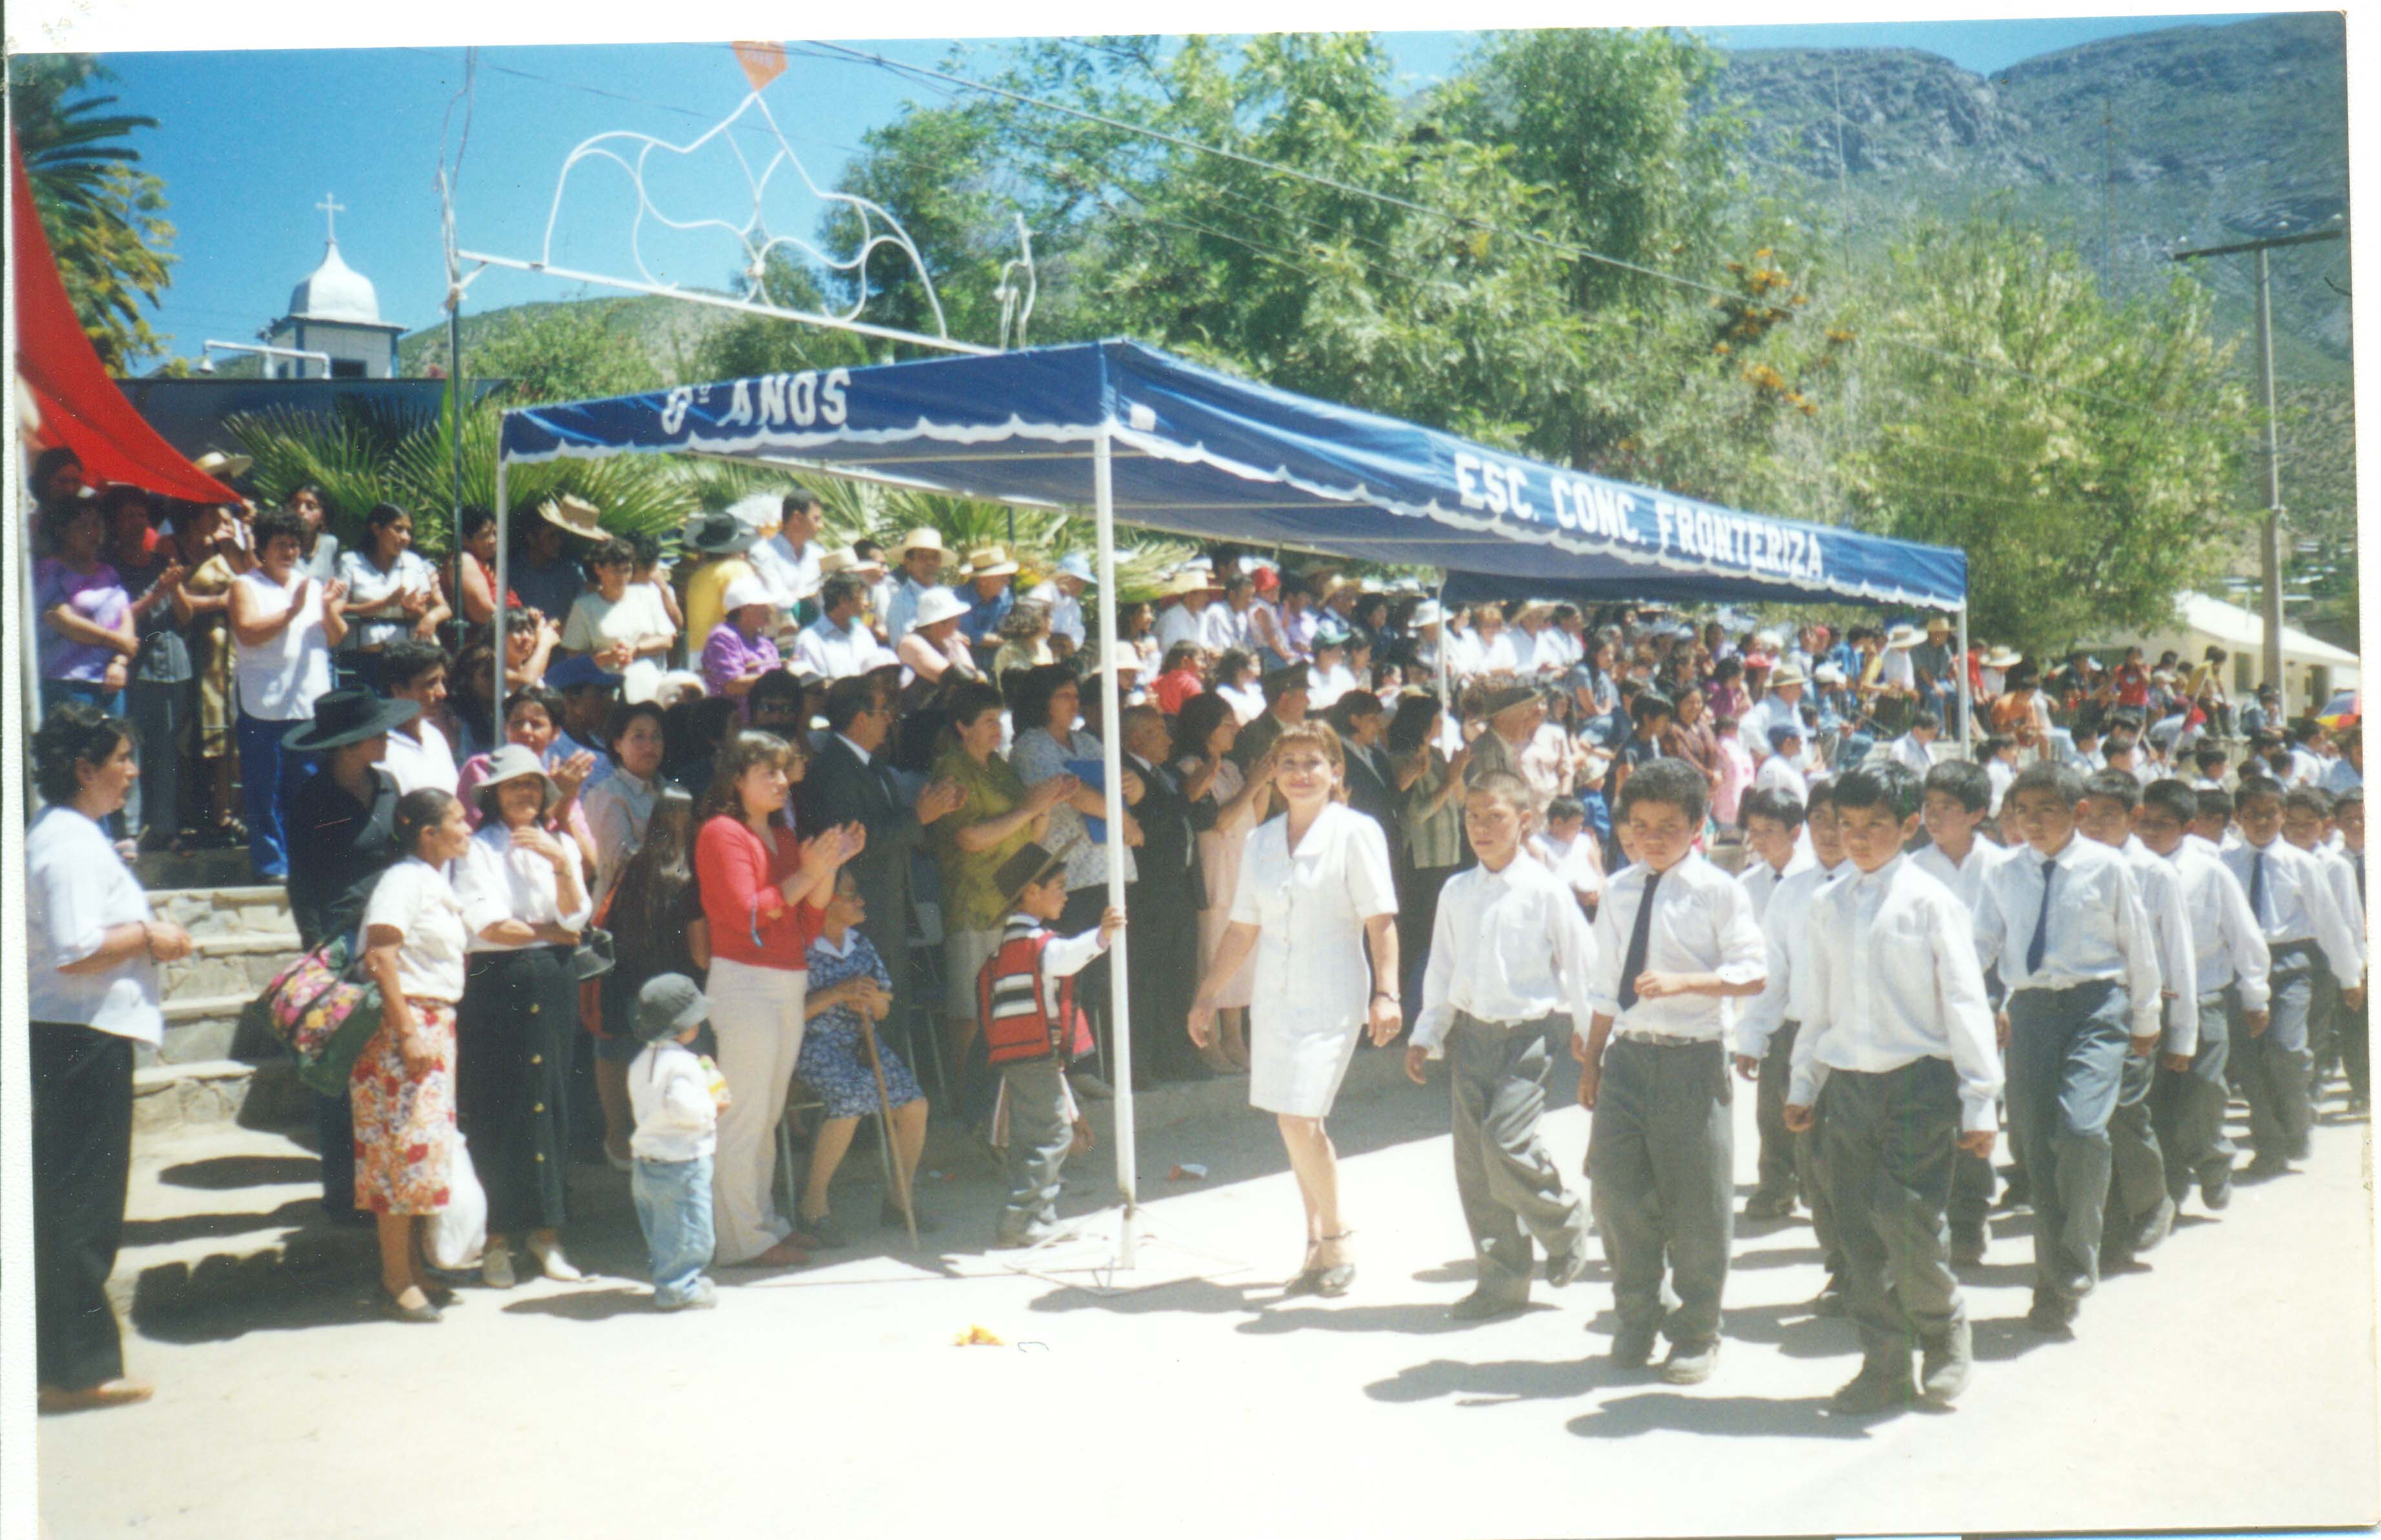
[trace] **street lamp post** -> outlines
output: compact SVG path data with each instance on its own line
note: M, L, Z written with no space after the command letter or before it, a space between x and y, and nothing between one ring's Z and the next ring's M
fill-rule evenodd
M2282 515L2270 309L2270 251L2275 249L2342 239L2346 231L2335 228L2264 238L2212 248L2180 250L2168 254L2176 261L2246 253L2254 254L2256 285L2256 346L2264 423L2266 505L2259 543L2263 620L2262 682L2284 691L2282 652L2283 627L2281 526Z

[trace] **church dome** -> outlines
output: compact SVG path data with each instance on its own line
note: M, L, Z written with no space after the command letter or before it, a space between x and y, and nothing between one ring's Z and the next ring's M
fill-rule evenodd
M293 289L288 313L293 319L378 324L382 321L372 282L346 265L334 240L327 242L325 255L320 266Z

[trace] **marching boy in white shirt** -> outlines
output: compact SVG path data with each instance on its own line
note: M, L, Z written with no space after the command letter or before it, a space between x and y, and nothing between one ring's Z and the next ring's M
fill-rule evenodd
M645 1047L628 1069L629 1094L634 1116L632 1197L650 1255L655 1309L668 1311L715 1306L716 1286L704 1274L714 1256L712 1182L722 1088L714 1088L715 1071L690 1047L709 1013L709 1002L692 980L682 975L664 973L649 980L639 993L633 1030Z
M1733 1223L1734 1124L1727 1056L1732 1000L1759 994L1766 973L1766 948L1743 888L1692 848L1706 816L1708 782L1702 770L1683 760L1658 758L1634 770L1620 790L1615 819L1634 864L1613 879L1598 909L1589 1029L1572 1039L1581 1067L1578 1099L1593 1112L1588 1158L1593 1208L1613 1273L1618 1326L1611 1356L1619 1368L1642 1368L1659 1334L1672 1342L1661 1374L1673 1384L1701 1383L1716 1366Z
M1577 1279L1586 1265L1586 1205L1568 1188L1537 1133L1561 1027L1590 1020L1587 989L1597 946L1569 883L1521 850L1534 816L1534 794L1516 774L1492 770L1471 784L1465 796L1465 826L1478 862L1447 880L1440 896L1419 1014L1406 1055L1406 1073L1416 1085L1425 1084L1428 1061L1448 1056L1453 1106L1453 1153L1458 1194L1478 1257L1478 1283L1449 1313L1458 1320L1480 1320L1517 1313L1526 1305L1532 1269L1532 1233L1547 1254L1547 1281L1557 1288Z
M1788 1126L1819 1132L1821 1178L1827 1185L1847 1266L1847 1291L1864 1350L1861 1372L1835 1393L1834 1406L1847 1413L1883 1412L1918 1398L1947 1405L1967 1384L1972 1357L1965 1306L1949 1265L1948 1207L1955 1150L1990 1158L2001 1075L1992 1018L1965 905L1901 853L1920 819L1921 783L1903 765L1862 766L1837 779L1836 816L1851 871L1822 890L1810 906L1811 1005L1795 1047ZM1921 1384L1911 1384L1912 1346L1922 1353Z
M2150 1097L2157 1068L2186 1070L2196 1049L2199 1018L2195 985L2198 968L2190 918L2177 874L2131 834L2143 788L2121 770L2093 774L2077 809L2078 829L2085 837L2120 851L2131 864L2156 945L2166 1025L2163 1045L2147 1053L2137 1049L2124 1062L2117 1107L2111 1116L2112 1179L2104 1219L2102 1261L2104 1272L2130 1265L2136 1252L2151 1250L2171 1231L2176 1205L2166 1189L2167 1165L2153 1122Z

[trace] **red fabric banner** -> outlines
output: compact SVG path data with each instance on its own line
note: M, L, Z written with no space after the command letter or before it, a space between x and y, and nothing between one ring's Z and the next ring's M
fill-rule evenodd
M9 160L14 275L18 341L17 371L33 396L41 417L40 437L44 446L64 445L79 455L89 484L126 482L165 496L197 502L237 502L234 491L198 470L140 416L107 375L73 309L43 234L22 159L12 135Z

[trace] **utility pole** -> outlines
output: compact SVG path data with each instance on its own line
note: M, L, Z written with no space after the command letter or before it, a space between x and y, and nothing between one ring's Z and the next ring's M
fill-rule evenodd
M2212 248L2180 250L2170 253L2170 260L2180 261L2247 253L2254 254L2256 286L2256 346L2264 423L2266 508L2260 537L2263 638L2261 682L2284 691L2284 709L2289 709L2282 662L2283 604L2282 600L2281 498L2270 311L2270 251L2275 249L2343 239L2345 230L2329 229L2277 236Z

